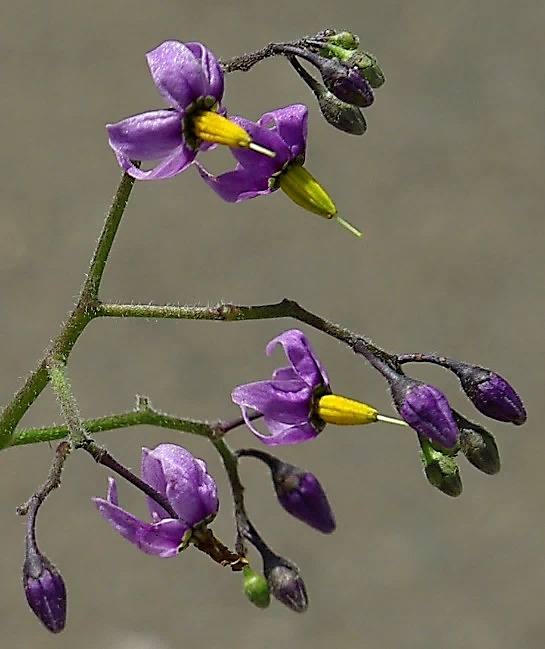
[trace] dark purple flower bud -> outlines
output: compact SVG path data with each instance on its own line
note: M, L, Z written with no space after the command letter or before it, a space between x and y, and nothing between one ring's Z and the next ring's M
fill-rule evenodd
M331 59L308 50L286 45L278 47L278 51L282 52L287 55L295 55L307 60L319 70L326 88L332 92L338 99L352 105L360 107L368 107L374 102L374 96L370 84L361 73L357 65L351 66L337 59Z
M351 67L339 61L324 58L319 68L324 83L327 89L331 91L338 99L352 105L360 107L368 107L374 102L374 96L370 84L362 75L357 67Z
M479 425L469 421L457 413L455 413L455 417L460 430L460 448L470 463L483 472L490 475L498 473L501 467L499 452L493 435Z
M414 430L442 446L446 448L453 448L458 440L459 432L447 399L441 391L432 386L402 375L388 376L392 396L397 409L401 416Z
M57 568L40 552L35 543L27 543L27 551L23 569L23 582L25 594L29 605L35 614L47 629L53 633L58 633L64 629L66 618L66 591L64 582Z
M295 466L281 462L277 471L273 473L274 486L280 503L286 511L315 529L325 533L330 533L334 531L336 526L334 516L323 489L314 475Z
M419 437L419 441L421 446L421 457L423 462L425 474L430 484L449 496L454 497L461 495L463 488L458 466L454 457L446 454L434 448L426 438Z
M519 396L510 384L501 376L485 368L456 361L452 361L447 365L459 378L463 390L479 411L490 418L519 425L523 424L527 417L523 403Z
M262 460L270 468L274 486L279 502L286 511L308 525L324 533L332 533L336 527L334 516L324 491L316 477L311 473L291 464L284 462L269 454L256 449L242 449L238 451L238 456L250 456Z
M361 111L356 107L337 98L311 75L305 69L294 56L288 56L288 59L296 71L312 90L317 99L321 111L326 121L336 128L350 134L361 135L366 131L367 126L366 121Z
M267 550L263 555L263 567L265 576L270 590L274 597L287 607L296 612L301 613L307 610L308 606L308 599L305 586L298 569L296 565L286 559L280 557Z

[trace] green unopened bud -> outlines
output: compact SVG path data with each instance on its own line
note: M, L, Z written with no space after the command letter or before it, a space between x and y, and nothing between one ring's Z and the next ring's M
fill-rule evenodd
M424 472L430 484L449 496L454 497L461 495L463 488L458 466L454 457L441 452L435 449L429 441L423 437L419 437L421 448L421 457L424 467Z
M278 180L279 186L296 204L311 212L328 219L335 218L344 227L357 236L361 238L362 234L355 227L348 223L343 219L337 216L337 209L331 198L325 190L311 174L300 164L291 164L280 176Z
M348 65L357 67L360 71L362 75L369 83L372 88L377 88L383 85L385 81L385 77L374 56L368 52L358 51L351 54L350 58L346 61Z
M270 591L265 577L260 574L255 572L248 564L243 570L244 583L243 586L244 592L249 601L257 607L264 609L270 605Z
M481 426L469 421L457 413L455 413L456 421L460 431L460 447L463 453L471 464L481 471L489 475L495 474L499 472L501 467L499 452L493 435Z
M340 130L349 134L360 135L364 134L367 128L366 121L360 109L337 98L329 91L324 88L322 93L316 94L321 112L328 123Z
M356 50L359 45L359 37L351 32L346 31L342 31L329 36L326 38L327 42L345 49L350 50Z

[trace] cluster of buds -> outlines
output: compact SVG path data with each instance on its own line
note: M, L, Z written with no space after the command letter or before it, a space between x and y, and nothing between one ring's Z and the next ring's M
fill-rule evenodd
M286 55L300 76L310 88L316 97L321 111L326 121L336 128L353 135L362 135L367 129L366 121L360 109L369 107L374 101L373 90L383 85L385 78L374 56L368 52L359 49L359 38L351 32L330 30L324 30L311 39L305 39L300 46L279 45L277 49ZM305 60L316 68L321 76L322 84L309 74L299 62L298 58Z
M373 352L360 340L354 347L355 351L363 354L388 382L394 403L400 415L418 434L425 473L431 484L450 496L456 496L462 493L462 485L455 457L460 450L472 465L487 474L496 474L500 468L499 452L493 435L481 426L467 419L451 407L445 395L436 387L406 376L402 368L405 364L413 362L425 362L439 366L455 374L459 380L462 390L478 411L492 419L521 426L526 420L527 416L522 400L512 386L500 375L486 368L433 354L407 354L391 356L386 360Z

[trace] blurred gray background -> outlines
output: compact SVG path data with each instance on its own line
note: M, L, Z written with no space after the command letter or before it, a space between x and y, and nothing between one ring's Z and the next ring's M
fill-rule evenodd
M255 118L267 110L301 100L311 105L307 167L329 189L341 213L366 233L361 242L338 226L298 209L281 193L237 206L223 204L191 170L169 181L137 185L122 224L104 280L103 298L122 301L260 303L288 297L399 352L434 351L494 368L511 380L526 400L530 420L523 428L491 423L502 452L503 472L488 478L461 461L465 490L459 499L450 499L428 485L422 475L414 436L398 427L329 428L314 442L281 450L282 456L319 474L339 521L336 534L324 537L285 515L274 499L267 472L249 460L242 467L252 519L274 549L300 564L310 596L309 612L300 617L274 602L266 612L255 609L242 597L240 577L216 566L194 549L169 561L143 555L115 534L97 514L89 498L105 493L107 473L82 452L70 459L62 488L51 497L39 516L39 545L61 569L69 589L68 625L61 636L50 636L28 611L21 587L24 527L14 510L44 480L53 452L48 445L7 450L0 455L0 508L2 532L0 617L1 647L102 649L249 648L441 648L518 649L543 647L545 639L544 483L543 386L543 204L545 4L541 1L448 0L226 3L174 1L4 2L0 26L2 150L0 242L1 321L0 332L0 401L7 402L56 332L77 294L120 173L105 138L104 123L162 105L149 76L144 54L166 39L200 40L224 58L330 27L353 29L378 59L388 79L367 115L369 130L361 139L337 132L322 120L312 97L284 60L266 61L253 71L228 77L225 102L231 112ZM129 409L137 392L149 395L157 407L181 415L213 419L237 416L228 394L234 385L267 377L283 357L265 358L264 344L293 322L243 323L96 321L88 328L70 359L69 374L85 417ZM392 411L382 378L336 342L306 328L338 391ZM100 438L120 461L137 468L141 446L182 439L166 430L143 428L103 434ZM182 438L218 478L223 502L214 530L228 544L233 538L228 490L216 454L200 439ZM60 422L57 404L47 389L22 422L28 426ZM417 376L437 382L470 417L474 414L450 376L421 368ZM131 511L145 513L141 494L122 484L119 498ZM242 429L231 436L236 445L253 444L253 437ZM217 155L217 171L230 156Z

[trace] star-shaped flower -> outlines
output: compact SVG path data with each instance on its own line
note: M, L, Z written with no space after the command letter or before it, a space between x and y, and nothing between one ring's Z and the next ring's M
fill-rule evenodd
M271 154L255 144L243 128L224 117L225 111L221 104L224 88L224 77L223 72L214 54L200 43L183 43L176 41L166 41L147 54L147 61L155 86L169 108L142 113L107 126L110 145L114 151L121 167L136 179L145 180L170 178L186 169L194 160L198 152L206 149L215 144L223 144L233 147L251 147L267 155ZM159 161L154 168L144 171L133 164L134 160L145 161Z
M293 104L264 114L256 123L240 117L233 117L232 121L242 127L254 141L259 142L261 146L275 153L274 158L267 158L250 150L231 148L231 152L237 161L236 169L214 177L197 162L196 165L203 179L226 202L239 202L271 193L280 188L298 205L314 213L329 219L333 217L354 234L361 236L360 232L337 215L337 208L328 194L310 173L303 166L306 150L308 108L301 104Z
M380 421L405 424L397 420L381 415L373 408L366 404L331 393L328 376L305 336L300 330L295 329L286 331L269 342L265 350L268 355L272 354L277 344L282 345L291 366L276 369L271 380L259 381L239 386L232 391L232 401L240 406L245 422L256 436L266 445L295 444L314 438L322 431L326 423L332 423L340 425L353 425L364 424ZM250 418L250 409L262 414L269 434L265 435L257 431Z

